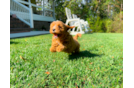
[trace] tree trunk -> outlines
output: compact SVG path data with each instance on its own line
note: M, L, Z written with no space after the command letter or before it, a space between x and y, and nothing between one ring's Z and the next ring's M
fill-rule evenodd
M120 15L120 21L122 21L122 2L121 4Z
M108 5L108 15L109 13L109 3Z

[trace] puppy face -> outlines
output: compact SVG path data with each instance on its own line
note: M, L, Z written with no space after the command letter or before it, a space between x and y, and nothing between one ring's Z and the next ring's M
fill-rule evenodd
M51 34L53 34L55 38L59 37L68 31L68 29L76 27L74 26L70 26L66 25L61 21L55 21L53 22L52 22L50 26L50 30L49 30Z

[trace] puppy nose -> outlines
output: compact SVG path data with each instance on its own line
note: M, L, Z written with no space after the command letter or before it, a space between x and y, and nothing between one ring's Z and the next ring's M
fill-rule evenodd
M56 29L53 29L53 33L55 30Z

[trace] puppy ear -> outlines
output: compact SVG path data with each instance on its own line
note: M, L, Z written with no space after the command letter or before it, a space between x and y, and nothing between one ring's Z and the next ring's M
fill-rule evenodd
M70 29L74 28L75 26L64 25L67 27L67 30Z

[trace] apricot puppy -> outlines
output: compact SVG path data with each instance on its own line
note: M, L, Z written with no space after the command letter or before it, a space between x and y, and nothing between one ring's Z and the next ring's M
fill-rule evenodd
M72 35L69 34L68 29L71 29L75 27L76 26L69 26L65 24L61 21L55 21L53 22L52 22L50 26L50 30L49 30L51 34L53 34L52 38L52 42L50 50L52 52L62 52L71 53L73 52L78 53L80 48L80 45L77 40L78 37L81 37L81 34L80 33L76 34L73 38Z

